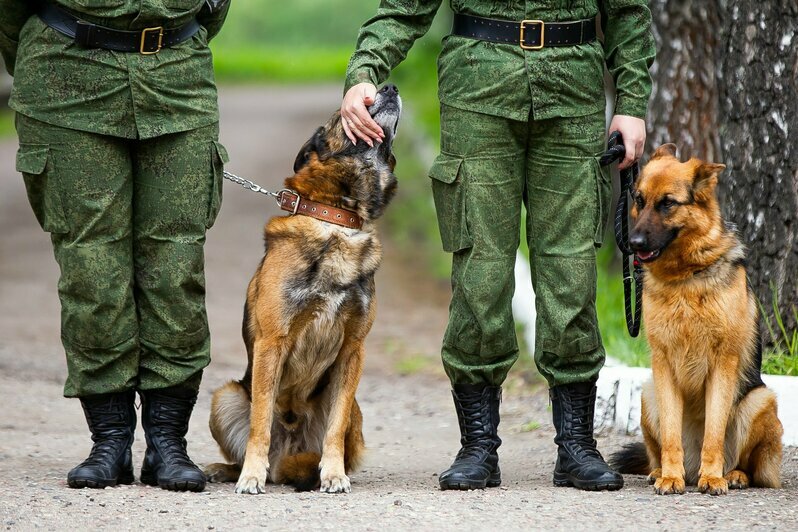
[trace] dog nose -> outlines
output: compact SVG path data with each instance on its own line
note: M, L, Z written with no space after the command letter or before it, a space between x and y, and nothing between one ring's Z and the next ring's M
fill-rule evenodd
M390 95L391 94L398 95L399 91L395 84L387 84L379 91Z
M634 250L642 250L646 248L647 244L647 239L644 234L640 233L633 233L630 237L629 244L630 242L630 247Z

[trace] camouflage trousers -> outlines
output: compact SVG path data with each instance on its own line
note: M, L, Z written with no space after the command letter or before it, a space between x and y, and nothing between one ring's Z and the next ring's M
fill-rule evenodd
M179 385L198 390L202 371L210 361L210 340L205 306L204 247L206 230L212 226L221 205L222 170L228 156L218 141L218 124L147 140L132 140L67 129L17 115L17 128L20 142L16 169L23 174L29 201L42 228L50 233L55 256L60 267L61 335L69 369L64 396L76 397L135 389L156 389Z
M603 112L583 117L518 121L442 106L441 115L441 152L430 171L433 193L444 250L452 253L452 297L442 351L443 366L453 384L501 384L517 358L518 348L511 304L515 286L514 267L521 234L522 204L526 207L526 232L536 305L535 362L550 386L587 381L596 378L605 358L596 316L596 250L601 244L609 213L612 190L610 178L599 166L597 157L605 146L605 118Z

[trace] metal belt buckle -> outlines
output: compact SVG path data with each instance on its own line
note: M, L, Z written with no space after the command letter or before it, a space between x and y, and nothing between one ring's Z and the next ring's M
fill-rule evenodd
M523 20L520 24L520 29L519 44L522 49L529 50L538 50L544 48L545 42L545 25L544 21L540 20ZM540 25L540 44L537 46L531 46L525 45L525 32L527 23L528 24L532 25L536 24Z
M156 27L146 28L141 32L140 51L139 49L140 54L145 55L153 55L158 53L162 48L164 32L164 28L161 26ZM148 33L152 33L154 32L158 32L158 37L157 46L154 51L146 51L145 49L147 37Z

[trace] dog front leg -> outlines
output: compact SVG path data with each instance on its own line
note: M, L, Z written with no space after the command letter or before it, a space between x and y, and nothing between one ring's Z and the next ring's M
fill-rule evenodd
M737 372L737 364L732 356L727 360L721 360L709 375L706 387L706 406L705 429L701 455L701 464L699 474L698 487L702 492L714 495L726 494L728 490L728 481L724 478L725 444L725 437L727 425L733 402L733 396L736 388L735 383L735 376Z
M269 453L274 406L276 397L276 389L283 366L284 356L277 344L256 341L253 350L253 364L251 397L250 429L243 466L235 489L236 493L255 494L264 493L270 466L268 457Z
M671 494L681 494L685 492L684 467L684 453L682 441L683 406L683 398L677 387L670 369L662 357L652 356L652 366L657 406L659 414L659 424L661 447L661 476L654 481L655 492L662 495Z
M330 388L330 396L333 402L328 421L323 444L322 456L320 466L321 491L329 493L351 492L350 480L346 474L344 463L345 441L346 432L349 426L351 413L357 387L362 373L365 351L361 340L350 342L345 341L339 353L337 362L331 377Z

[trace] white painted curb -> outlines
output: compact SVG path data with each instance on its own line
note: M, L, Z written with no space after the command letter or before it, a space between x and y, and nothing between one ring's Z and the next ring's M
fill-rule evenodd
M642 384L651 378L651 370L647 368L637 368L611 365L602 369L597 385L598 389L595 419L596 432L617 431L628 434L640 434L640 400ZM763 375L764 383L777 394L779 406L779 417L784 427L783 444L798 447L798 411L795 407L798 403L798 377Z

